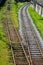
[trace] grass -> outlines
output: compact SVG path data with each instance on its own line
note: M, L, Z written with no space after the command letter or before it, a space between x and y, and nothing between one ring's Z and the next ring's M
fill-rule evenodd
M7 43L9 42L7 38L6 39L5 34L3 30L3 25L2 20L4 16L3 13L4 12L6 11L6 7L4 6L0 11L0 65L13 65L13 63L8 61L10 61L10 55L9 57L10 49L8 52L8 47Z
M33 22L36 26L36 27L40 34L43 40L43 17L42 17L31 7L29 7L28 10L30 14L31 18L32 16Z
M14 22L14 26L18 29L19 28L18 17L18 12L21 6L23 6L24 3L20 3L20 2L16 4L12 3L14 4L11 4L11 16L10 14L13 24Z

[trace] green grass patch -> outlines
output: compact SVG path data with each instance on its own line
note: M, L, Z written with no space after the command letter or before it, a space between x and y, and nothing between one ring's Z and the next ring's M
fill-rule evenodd
M39 31L42 38L43 40L43 17L42 17L31 7L29 7L28 10L30 14L31 18L32 16L33 22L36 26L38 30Z
M24 3L20 3L20 2L16 4L15 3L11 4L11 14L10 14L12 21L13 22L15 27L18 29L19 28L18 17L18 12L21 6L23 6Z
M4 33L2 20L4 16L4 12L6 11L6 7L5 6L1 9L0 10L0 65L13 65L13 63L12 62L8 62L10 61L10 57L9 54L11 50L8 51L8 47L7 43L9 42L7 38L5 37L5 33Z
M8 52L8 46L7 45L8 41L6 37L5 39L5 35L3 30L3 26L1 22L0 23L0 65L13 65L13 63L9 62L10 58L9 54L10 50Z

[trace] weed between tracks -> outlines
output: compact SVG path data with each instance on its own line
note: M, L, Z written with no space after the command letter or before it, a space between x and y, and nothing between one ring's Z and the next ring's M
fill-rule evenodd
M29 7L28 10L32 18L34 23L39 31L42 38L43 40L43 17L42 17L39 15L38 14L32 7Z
M25 3L18 3L16 4L11 4L11 16L10 14L13 24L14 22L14 25L18 30L19 26L18 18L18 14L19 8Z

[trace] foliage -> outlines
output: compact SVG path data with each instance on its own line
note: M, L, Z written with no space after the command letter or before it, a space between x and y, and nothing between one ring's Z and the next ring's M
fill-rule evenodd
M28 10L30 14L31 18L32 16L33 21L37 28L40 33L40 34L43 39L43 17L42 17L31 7L29 7Z
M20 2L16 4L15 3L11 4L11 14L10 14L12 22L13 22L15 27L18 29L19 27L18 16L18 12L21 6L23 6L24 3L20 3Z

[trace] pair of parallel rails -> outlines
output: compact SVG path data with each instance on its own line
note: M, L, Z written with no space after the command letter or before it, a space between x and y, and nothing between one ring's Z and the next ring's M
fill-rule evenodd
M24 46L26 47L27 44L27 48L29 48L29 53L30 53L30 62L32 63L30 65L43 65L43 49L42 50L41 43L40 43L40 40L38 39L38 36L36 35L36 33L34 29L33 26L29 17L28 17L28 15L27 15L27 7L28 7L28 5L22 8L21 10L21 21L23 22L21 24L22 24L22 33L23 33L23 37L24 37L25 41L26 42L26 45L24 44ZM28 57L28 54L27 54L27 57ZM27 28L26 25L27 25ZM24 10L26 10L24 11ZM24 15L24 14L26 14ZM31 42L31 41L33 41ZM25 12L25 13L24 12ZM28 23L27 22L28 22ZM27 24L26 23L27 23ZM25 50L26 51L26 50ZM27 53L27 52L26 53Z
M30 65L31 64L31 61L30 60L32 59L30 58L29 48L25 48L22 43L21 37L20 37L19 33L16 28L15 28L11 21L10 18L6 18L5 21L3 23L4 23L4 28L6 35L9 39L10 41L11 50L12 50L13 63L14 63L14 65ZM27 51L27 54L26 53L25 51ZM27 57L27 54L28 54L28 57ZM29 58L29 59L28 58Z

